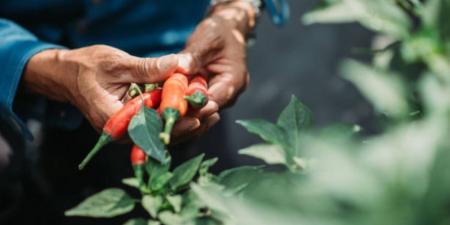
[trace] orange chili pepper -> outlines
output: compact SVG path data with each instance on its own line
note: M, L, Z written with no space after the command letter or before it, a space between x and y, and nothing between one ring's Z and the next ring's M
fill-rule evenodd
M188 87L188 80L187 76L179 73L175 73L167 79L163 85L162 97L161 104L159 110L163 117L165 122L164 130L160 135L160 137L165 144L170 144L170 135L174 125L177 120L181 117L185 116L188 106L188 102L183 98L186 92Z

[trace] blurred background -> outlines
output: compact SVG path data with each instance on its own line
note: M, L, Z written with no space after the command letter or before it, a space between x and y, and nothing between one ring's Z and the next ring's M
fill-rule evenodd
M241 148L260 142L258 138L250 134L234 122L239 119L262 118L275 121L279 113L288 103L292 94L296 96L313 111L314 125L320 127L335 123L358 124L369 134L376 129L372 108L350 83L340 77L339 64L346 58L356 58L364 61L370 57L366 54L356 50L368 48L371 44L372 33L356 24L346 25L303 25L300 17L317 5L317 1L311 0L303 0L301 1L289 1L291 12L291 17L284 27L275 27L267 14L261 17L257 30L257 39L255 45L249 48L248 55L248 64L251 77L250 86L241 96L235 105L226 111L222 123L226 124L226 128L230 154L234 164L244 164L251 163L246 156L238 156L237 151Z

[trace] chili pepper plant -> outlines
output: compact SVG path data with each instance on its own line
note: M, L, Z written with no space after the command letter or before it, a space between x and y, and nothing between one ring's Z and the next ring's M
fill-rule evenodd
M137 207L143 207L148 213L145 218L132 218L124 224L149 224L180 225L213 224L236 225L410 225L450 224L450 184L450 32L448 18L450 14L450 0L324 0L320 6L304 16L303 20L306 24L356 22L374 32L374 48L367 50L372 57L372 62L344 61L341 66L341 72L372 104L379 120L380 130L374 134L363 133L364 128L356 124L332 125L322 128L311 127L312 114L296 97L292 97L288 105L274 122L257 119L237 121L245 129L261 138L263 143L250 146L239 151L244 157L253 157L261 160L261 166L244 166L227 170L215 175L207 171L218 159L207 159L201 154L175 168L170 167L170 154L158 135L163 129L163 120L155 109L141 107L128 126L128 134L136 146L145 152L145 158L140 153L131 157L136 176L124 179L123 183L139 190L140 196L132 196L118 188L111 188L94 195L66 212L66 216L82 216L107 218L126 214Z

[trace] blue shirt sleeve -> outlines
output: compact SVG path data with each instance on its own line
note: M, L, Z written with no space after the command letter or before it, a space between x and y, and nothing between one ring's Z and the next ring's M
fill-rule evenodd
M25 136L28 139L32 139L32 136L22 121L13 113L12 107L13 101L16 94L17 87L21 78L25 66L29 59L35 54L46 49L63 48L60 46L40 41L37 37L22 27L12 21L0 18L0 122L8 124L14 132L18 132Z

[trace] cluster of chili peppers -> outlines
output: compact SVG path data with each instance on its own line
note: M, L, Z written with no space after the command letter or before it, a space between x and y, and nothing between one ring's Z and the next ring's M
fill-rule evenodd
M159 112L165 123L163 129L159 135L164 144L170 144L170 135L175 124L178 120L186 115L189 106L195 109L203 107L208 102L207 87L207 80L205 76L201 75L196 75L192 77L179 73L173 73L163 84L162 88L152 84L146 84L144 92L142 94L140 88L132 85L128 93L133 98L129 101L109 118L104 127L101 135L96 144L93 148L79 165L79 170L83 169L102 147L111 142L125 137L127 133L127 129L130 122L133 117L143 106L155 109ZM138 180L143 177L143 166L147 159L146 153L135 144L131 151L130 159L135 172L135 175Z

